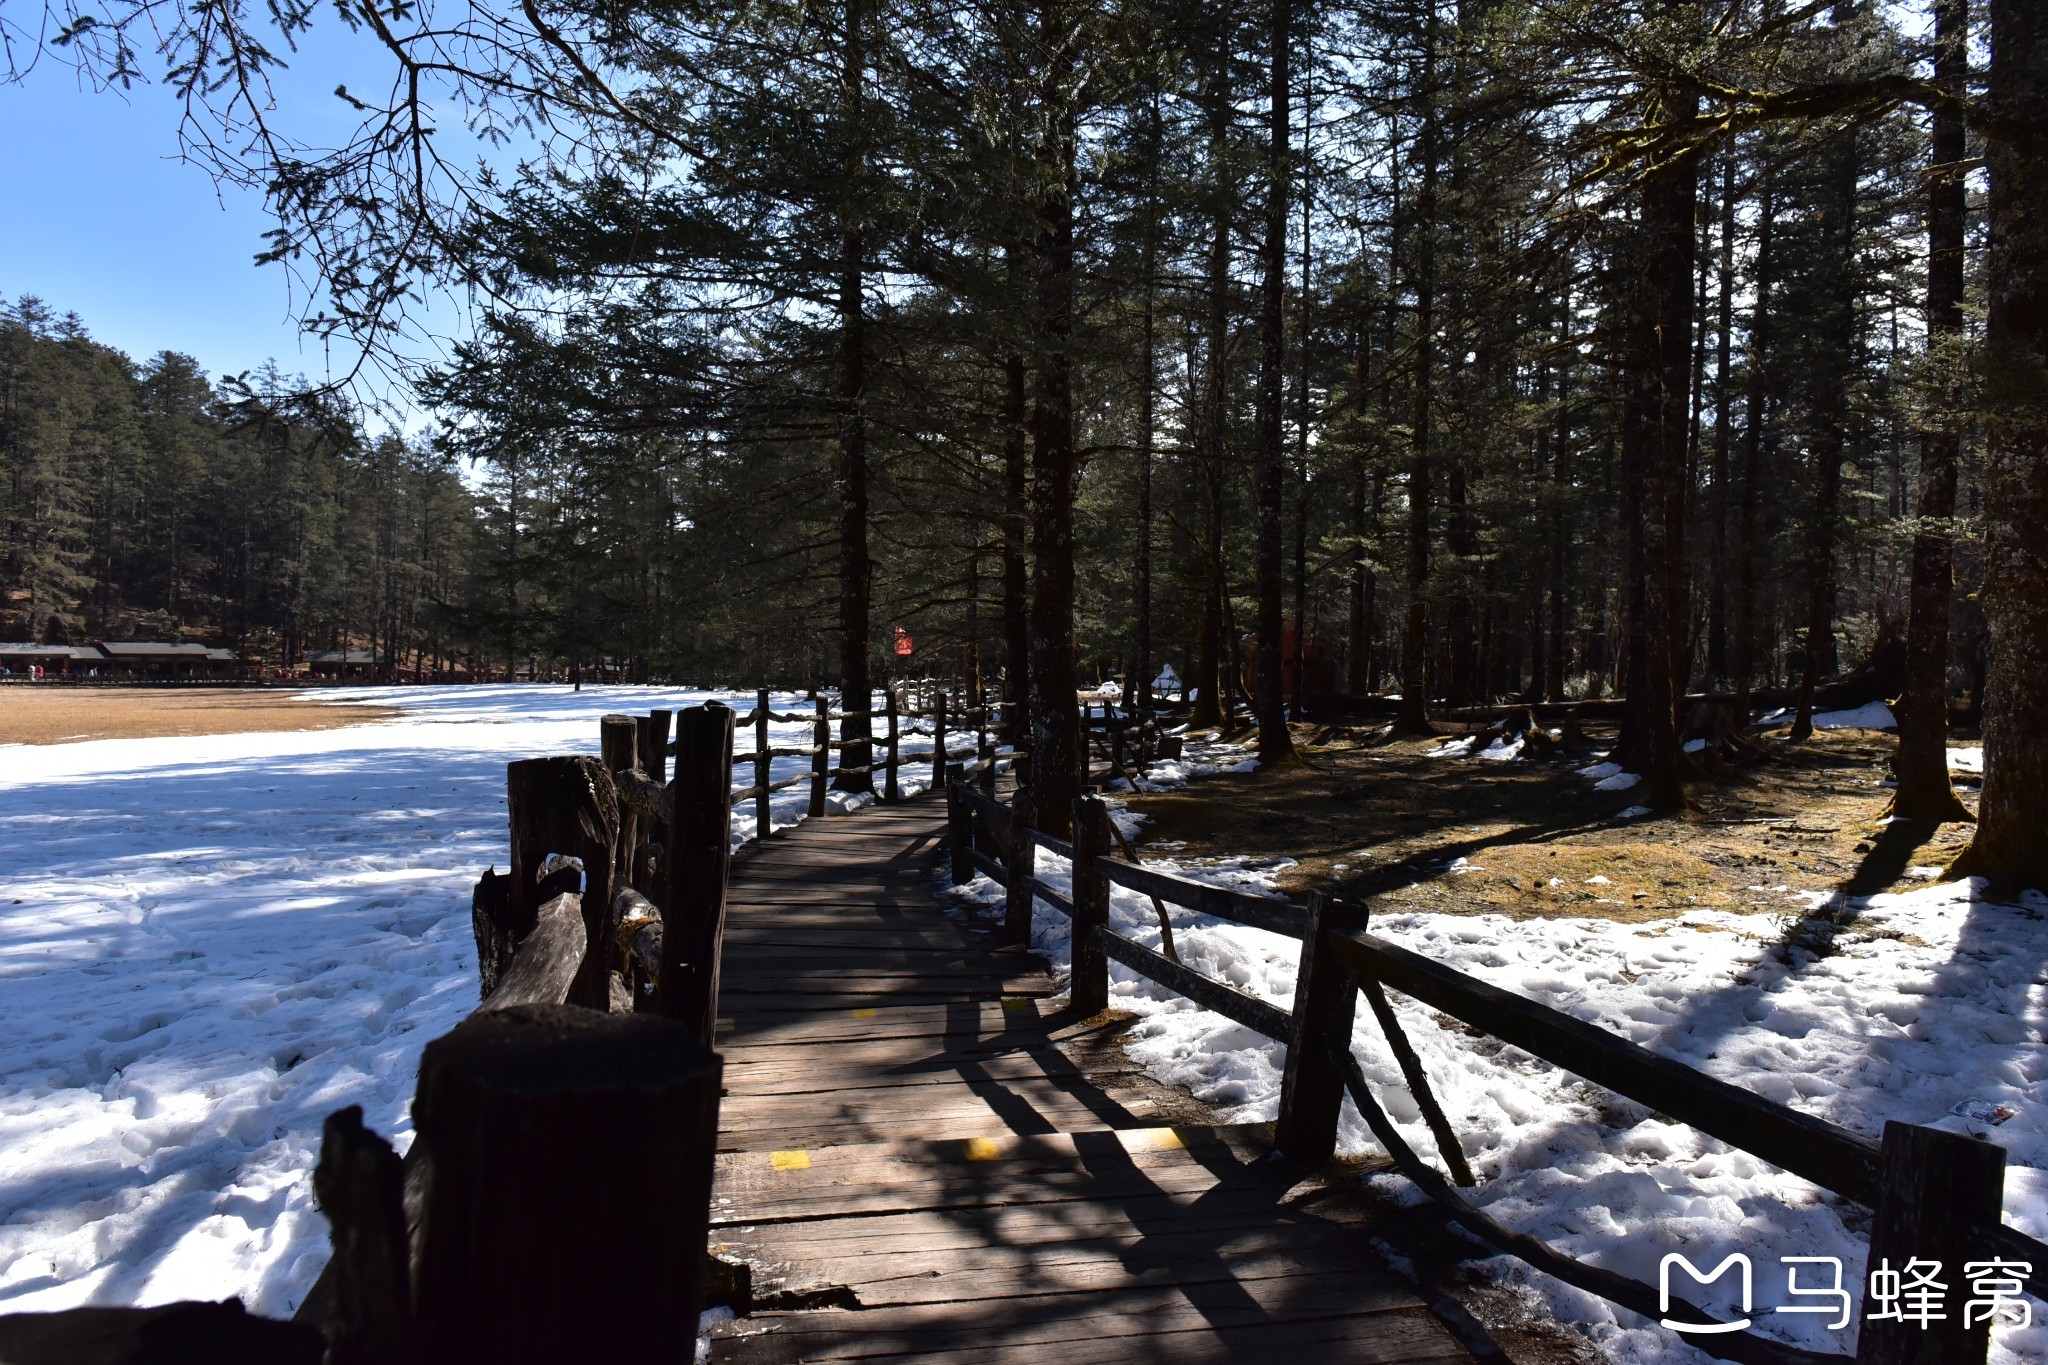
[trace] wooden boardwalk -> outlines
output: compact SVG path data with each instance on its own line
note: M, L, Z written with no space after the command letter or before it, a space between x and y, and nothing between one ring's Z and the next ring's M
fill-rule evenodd
M1162 1127L1145 1105L1096 1085L1059 1046L1088 1028L1053 1011L1043 962L948 917L940 898L942 805L928 799L804 824L733 865L719 1023L726 1071L712 1237L715 1254L753 1266L755 1313L717 1331L712 1360L739 1363L830 1360L1133 1362L1370 1362L1474 1359L1372 1251L1357 1202L1266 1157L1265 1128Z

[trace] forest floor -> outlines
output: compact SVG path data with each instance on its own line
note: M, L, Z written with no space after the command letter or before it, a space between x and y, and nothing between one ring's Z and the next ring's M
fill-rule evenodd
M1603 791L1576 770L1596 763L1613 735L1591 731L1588 750L1540 764L1438 756L1439 738L1309 747L1302 728L1299 764L1217 775L1171 792L1129 796L1129 809L1147 816L1145 846L1184 860L1212 856L1292 859L1275 883L1291 895L1314 889L1370 901L1376 909L1536 918L1593 917L1633 923L1678 917L1695 910L1803 909L1813 891L1861 896L1924 885L1969 841L1969 825L1886 824L1893 736L1866 730L1821 731L1802 745L1767 739L1775 760L1758 768L1697 783L1687 815L1653 822L1626 816L1630 794Z
M223 688L77 687L48 684L10 687L0 694L0 744L56 744L98 740L322 730L398 717L397 708L365 703L336 705L297 691Z

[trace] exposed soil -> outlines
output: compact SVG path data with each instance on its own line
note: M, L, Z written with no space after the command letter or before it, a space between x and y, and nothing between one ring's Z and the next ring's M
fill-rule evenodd
M1129 806L1150 816L1145 843L1181 858L1228 855L1295 859L1278 880L1289 893L1317 890L1367 900L1377 908L1534 917L1591 916L1633 921L1675 917L1694 910L1803 910L1802 890L1864 895L1925 884L1910 868L1944 867L1969 840L1968 825L1886 824L1893 736L1869 731L1825 731L1801 745L1766 739L1774 761L1746 772L1702 781L1693 788L1694 809L1671 818L1619 818L1636 793L1599 791L1574 769L1596 762L1613 736L1594 731L1583 748L1553 761L1507 762L1430 755L1435 739L1307 747L1303 728L1299 764L1202 779L1177 792L1133 797Z
M330 705L287 690L211 688L81 687L47 684L0 687L0 743L52 744L93 740L262 732L322 730L397 716L395 708L371 705Z

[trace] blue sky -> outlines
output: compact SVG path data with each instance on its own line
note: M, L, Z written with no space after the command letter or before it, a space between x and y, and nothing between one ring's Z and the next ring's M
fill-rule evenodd
M165 348L191 354L215 378L275 360L283 371L317 379L346 372L355 359L353 350L325 351L317 339L302 337L293 315L293 280L282 267L254 265L270 223L259 194L217 184L202 167L178 160L178 103L162 85L139 85L127 92L83 90L73 71L47 59L21 83L0 85L0 294L11 300L33 294L59 312L77 312L93 336L141 361ZM363 76L365 50L331 22L314 30L315 48L294 58L294 70L279 84L280 103L292 132L339 132L345 111L331 93L354 65ZM452 322L459 311L446 305L434 310L437 325ZM374 88L376 81L355 79L352 88Z

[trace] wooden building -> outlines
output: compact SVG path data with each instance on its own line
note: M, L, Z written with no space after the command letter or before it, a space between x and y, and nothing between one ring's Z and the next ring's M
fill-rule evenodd
M217 678L234 676L239 671L239 661L234 651L185 642L101 642L95 648L103 660L101 671L104 676L158 678Z

